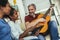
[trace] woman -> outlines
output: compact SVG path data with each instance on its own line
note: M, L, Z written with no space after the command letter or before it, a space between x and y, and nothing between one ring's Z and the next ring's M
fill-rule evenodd
M11 33L10 35L11 31L10 26L8 24L4 19L3 16L5 15L9 15L10 10L10 6L8 2L8 0L0 0L0 40L12 40L11 37Z

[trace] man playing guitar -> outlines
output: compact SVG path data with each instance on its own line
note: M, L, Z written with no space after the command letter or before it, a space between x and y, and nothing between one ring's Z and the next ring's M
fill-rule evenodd
M47 12L45 13L47 14L42 15L44 14L35 14L36 8L35 4L30 4L28 7L29 15L27 16L25 16L25 20L26 28L27 29L34 26L37 27L42 26L42 28L37 28L40 30L36 30L35 28L35 33L33 30L32 34L33 33L39 37L40 33L42 35L46 35L45 32L46 34L48 29L51 36L51 40L58 40L58 32L57 25L55 21L50 21L50 19L51 13L54 5L53 3L53 6L51 5ZM43 27L43 25L44 25L44 26Z

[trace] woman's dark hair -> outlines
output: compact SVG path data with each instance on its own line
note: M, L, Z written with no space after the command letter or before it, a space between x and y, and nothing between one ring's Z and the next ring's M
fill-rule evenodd
M0 0L0 6L5 7L8 2L8 0Z
M11 7L10 13L9 16L13 16L14 12L15 9Z

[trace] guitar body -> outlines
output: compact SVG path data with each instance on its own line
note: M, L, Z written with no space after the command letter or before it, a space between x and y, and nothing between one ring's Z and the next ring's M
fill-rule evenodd
M46 18L46 22L45 23L41 22L36 25L36 27L40 27L38 26L43 25L42 30L41 28L40 33L45 33L48 29L48 23L50 20L50 16L46 16L45 20ZM45 14L41 14L36 18L38 19L42 18L44 15Z

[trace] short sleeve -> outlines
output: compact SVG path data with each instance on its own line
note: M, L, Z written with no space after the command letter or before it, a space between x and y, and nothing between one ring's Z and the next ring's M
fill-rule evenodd
M25 22L28 22L29 18L28 16L25 16Z

